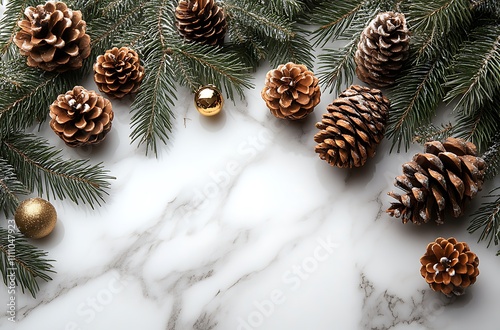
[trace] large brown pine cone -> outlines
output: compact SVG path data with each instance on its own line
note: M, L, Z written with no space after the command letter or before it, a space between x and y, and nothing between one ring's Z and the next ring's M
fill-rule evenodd
M448 296L458 295L462 295L467 287L475 283L476 279L479 274L478 264L479 260L475 253L471 252L467 243L463 242L459 242L453 237L446 239L439 237L435 241L428 244L425 254L420 259L421 266L420 271L422 276L433 290L443 293Z
M94 71L94 80L100 91L105 93L111 97L120 98L137 91L144 76L144 67L140 64L140 60L138 54L134 50L127 47L119 48L115 47L106 51L104 55L99 55L93 67Z
M322 121L317 123L316 127L321 130L313 137L316 143L315 152L319 154L320 158L326 161L331 165L343 168L350 168L363 166L367 160L375 155L377 146L384 137L390 102L380 90L356 85L352 85L327 107L327 113L322 115Z
M175 10L176 26L178 31L181 36L188 40L211 45L222 45L227 31L227 23L224 11L214 0L180 0Z
M405 17L402 13L388 12L384 12L377 15L364 30L361 35L357 50L355 55L356 69L356 73L359 79L372 86L379 87L385 87L393 84L409 54L409 43L410 35L406 25Z
M111 128L114 115L111 102L94 91L89 91L80 86L76 86L72 90L58 96L50 107L50 126L57 135L70 147L75 147L96 144L102 141Z
M75 11L67 7L65 3L57 1L49 1L43 5L39 5L36 7L27 7L24 12L25 18L17 23L21 29L14 37L14 42L19 48L21 54L27 56L27 62L28 66L40 68L47 71L52 71L61 72L78 69L82 66L82 61L90 55L90 38L86 31L86 22L82 19L82 15L80 11Z
M275 69L268 71L265 81L265 87L261 90L261 95L272 114L278 118L295 120L302 119L312 112L315 106L320 103L321 92L318 84L318 80L312 72L308 70L306 66L290 62L280 65Z
M403 165L403 175L396 177L395 186L406 192L401 195L391 192L387 193L398 201L391 204L387 211L392 217L401 217L404 224L410 221L416 224L426 223L432 219L438 224L444 223L445 212L456 218L462 215L468 202L481 190L484 178L485 164L484 160L477 156L476 146L472 143L458 138L448 138L442 143L438 141L426 142L424 153L418 153L414 156L412 161Z

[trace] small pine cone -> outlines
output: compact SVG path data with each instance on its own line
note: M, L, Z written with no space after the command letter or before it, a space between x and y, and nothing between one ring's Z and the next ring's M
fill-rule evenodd
M355 54L356 69L356 73L359 79L368 84L380 88L392 85L400 72L405 61L409 55L409 43L410 35L406 25L405 17L402 13L384 12L376 16L364 30L361 35L357 50Z
M453 237L446 239L439 237L435 241L428 244L426 252L420 259L421 266L420 272L433 291L441 292L450 297L454 295L462 295L467 287L475 283L476 279L479 274L478 264L479 260L475 253L471 252L467 243L463 242L459 242Z
M118 98L122 98L126 95L137 91L144 76L144 68L140 63L139 55L133 50L127 47L119 48L115 47L106 51L104 55L99 55L93 67L94 71L94 80L100 91L112 97Z
M50 126L57 135L70 147L78 147L92 144L96 144L102 141L111 128L114 115L111 102L94 91L89 91L80 86L76 86L72 90L58 96L50 107Z
M224 11L214 0L180 0L175 10L176 26L179 33L185 39L210 45L222 45L227 31L227 23Z
M386 212L395 217L401 217L404 224L410 221L416 224L426 223L432 219L438 224L444 224L445 212L456 218L462 215L468 202L482 189L485 169L485 161L481 158L476 156L477 152L474 144L458 138L448 138L442 143L437 141L427 142L424 148L424 153L418 153L414 156L412 161L403 165L403 175L396 177L395 186L406 192L402 195L391 192L387 194L398 201L393 203Z
M82 61L90 55L90 38L86 31L86 22L82 19L82 15L80 11L74 11L67 7L65 3L57 1L49 1L43 5L39 5L36 7L27 7L24 12L25 18L19 21L18 26L22 29L14 36L14 42L19 48L22 55L27 56L27 65L31 67L36 67L48 71L64 72L70 70L75 70L82 67Z
M368 159L374 156L378 145L384 137L390 102L380 90L356 85L352 85L327 107L327 113L322 115L322 121L317 123L316 127L321 130L313 137L316 143L315 152L319 154L320 158L327 161L330 165L345 168L362 167Z
M313 111L315 106L320 103L321 92L318 84L318 80L312 72L308 70L305 65L290 63L280 65L275 69L268 71L265 81L265 87L261 90L261 95L273 115L278 118L283 119L298 120L304 118Z

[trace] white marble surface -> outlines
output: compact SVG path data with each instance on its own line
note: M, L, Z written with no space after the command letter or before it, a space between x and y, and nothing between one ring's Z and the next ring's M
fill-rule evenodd
M227 101L223 113L213 119L200 116L194 108L191 93L180 87L173 129L167 146L162 147L158 158L144 155L144 149L130 144L130 115L127 101L113 101L115 113L113 128L101 146L69 150L45 123L37 134L48 139L71 158L87 158L96 163L102 161L115 178L105 205L95 210L66 201L53 200L59 216L56 229L48 238L32 242L49 252L57 272L49 283L43 283L36 299L27 294L16 293L16 323L9 322L7 312L0 315L0 329L32 330L105 329L293 330L357 329L498 329L500 322L498 277L500 266L495 247L489 249L466 231L468 221L466 217L438 227L432 224L423 226L405 225L384 213L390 202L387 192L393 189L393 180L401 171L401 165L422 147L416 146L407 153L389 153L390 141L383 140L376 155L363 169L349 170L331 167L314 153L315 123L335 96L325 93L315 112L302 122L285 122L272 117L259 96L267 67L263 66L255 75L256 90L248 91L246 100L235 104ZM453 236L467 242L480 259L480 274L476 283L459 299L450 299L429 289L419 272L419 259L428 243L440 236ZM5 311L9 297L5 289L0 289L0 300ZM82 82L87 89L96 89L92 79ZM493 183L487 183L483 194L493 187Z

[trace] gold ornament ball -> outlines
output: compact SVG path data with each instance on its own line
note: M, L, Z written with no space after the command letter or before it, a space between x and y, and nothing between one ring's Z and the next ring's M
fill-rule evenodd
M221 110L223 106L224 101L221 93L216 86L212 85L208 85L200 87L196 92L194 99L196 108L201 115L206 116L213 116L218 114Z
M57 214L53 205L49 202L41 198L32 198L23 201L17 208L14 216L17 227L25 237L32 238L42 238L50 234L53 230L56 224L57 218Z

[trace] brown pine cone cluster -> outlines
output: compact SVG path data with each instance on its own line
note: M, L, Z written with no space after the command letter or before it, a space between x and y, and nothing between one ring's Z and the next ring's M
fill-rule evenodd
M387 211L392 216L402 218L403 223L410 221L416 224L426 223L432 219L438 224L444 223L445 215L447 213L456 218L462 215L468 202L482 189L486 165L484 160L477 156L476 146L472 143L458 138L448 138L444 142L434 141L425 143L424 153L418 153L414 156L412 161L403 165L403 175L396 177L395 186L403 190L405 194L387 193L398 202L393 202Z
M225 14L222 8L218 6L214 0L180 0L175 10L176 26L179 33L185 39L210 45L222 45L227 31L227 23Z
M57 135L70 147L78 147L92 144L96 144L102 141L111 128L114 115L112 110L112 106L110 101L93 91L89 91L80 86L76 86L72 90L58 96L50 107L50 126Z
M122 98L126 95L136 92L140 85L144 76L144 68L141 64L138 54L134 50L127 47L119 48L115 47L106 51L104 55L99 55L93 67L94 71L94 80L100 91L105 93L109 96L117 98Z
M299 120L304 118L313 111L315 106L320 103L321 92L318 84L318 80L312 72L304 65L288 62L288 63L280 65L275 69L268 71L265 80L265 85L260 94L273 115L281 119Z
M388 12L384 12L377 15L364 30L361 35L357 50L355 55L356 69L356 73L359 79L372 86L381 88L392 85L402 69L404 62L409 57L409 44L410 34L407 28L405 17L402 13Z
M65 71L79 69L82 65L82 61L90 55L90 38L86 31L86 22L82 19L82 15L80 11L75 11L67 7L65 3L57 1L49 1L43 5L39 5L36 7L27 7L24 12L25 18L17 23L21 30L14 36L14 42L19 48L22 55L27 56L27 62L28 66L35 67L48 71L64 72Z
M467 243L463 242L459 242L453 237L446 239L439 237L435 241L428 244L425 254L420 259L421 266L420 273L432 290L443 293L448 296L458 295L462 295L467 287L475 283L479 272L478 266L479 260L476 254L471 251Z
M368 159L374 156L378 145L384 137L390 102L380 90L356 85L352 85L327 107L327 113L322 115L322 120L315 125L320 131L313 137L316 143L315 152L319 154L319 157L333 166L344 168L362 167Z

